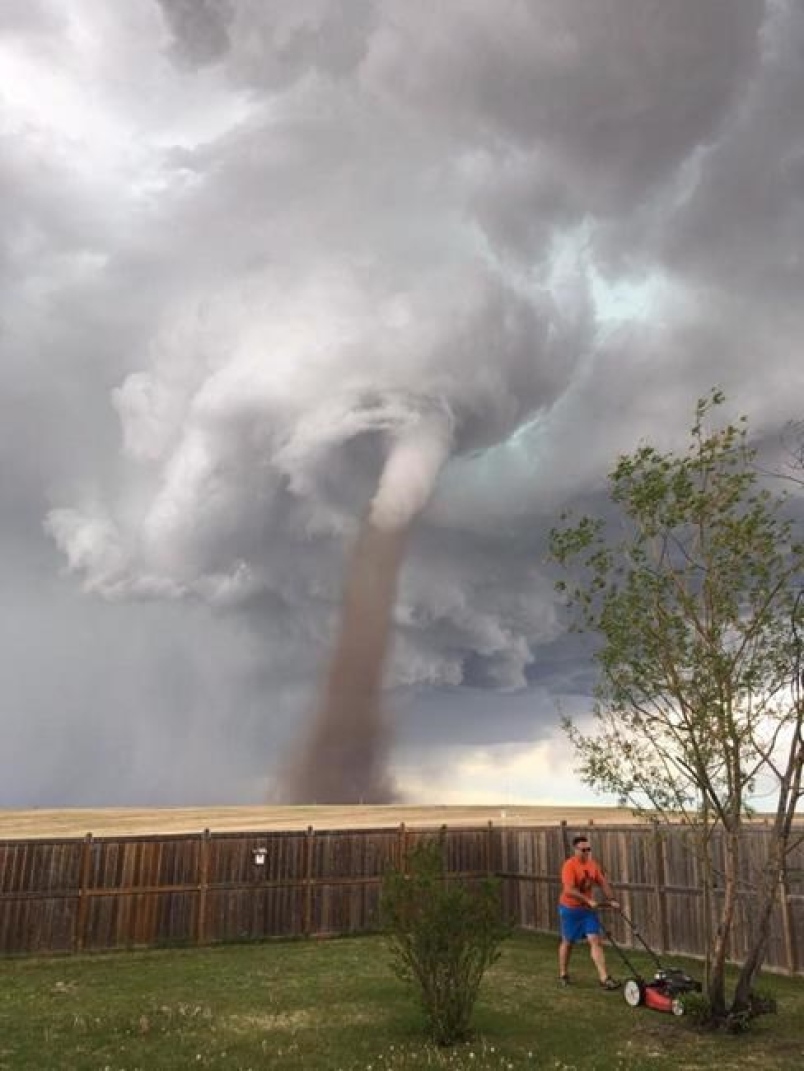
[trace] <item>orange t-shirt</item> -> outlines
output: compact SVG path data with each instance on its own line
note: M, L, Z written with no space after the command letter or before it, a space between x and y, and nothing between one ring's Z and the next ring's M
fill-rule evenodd
M604 878L603 872L597 864L592 859L582 862L573 856L564 863L561 871L562 891L560 896L559 903L568 907L579 907L587 906L564 891L566 886L576 887L586 897L591 896L593 885L600 885Z

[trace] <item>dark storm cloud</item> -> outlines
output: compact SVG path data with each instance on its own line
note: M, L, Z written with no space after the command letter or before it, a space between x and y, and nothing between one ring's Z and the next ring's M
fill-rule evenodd
M678 217L675 229L666 231L662 252L669 263L704 280L722 281L725 277L741 290L761 291L763 300L772 303L775 312L783 314L794 293L801 290L804 268L801 252L804 247L804 118L800 104L804 97L804 24L792 5L773 5L762 36L764 63L749 84L722 137L696 162L697 179Z
M470 0L441 4L371 0L164 0L132 5L44 3L0 6L0 60L8 71L0 120L0 316L4 567L21 581L1 620L29 653L4 664L3 719L15 725L11 783L24 796L22 771L38 769L30 799L77 801L88 770L97 770L97 798L197 799L220 751L222 794L246 799L307 714L335 625L345 552L376 485L387 444L434 404L454 420L456 445L402 567L389 681L408 757L419 740L537 741L551 732L550 695L578 693L586 657L567 647L542 559L544 529L569 497L595 491L614 454L648 435L669 446L686 426L694 399L716 382L768 437L786 421L804 389L801 295L804 13L796 2L745 0ZM47 726L52 747L34 760L35 728ZM59 679L71 700L57 717ZM164 739L183 757L169 767Z
M214 61L227 51L230 43L229 30L233 15L233 4L227 0L158 0L173 34L178 55L194 63L202 64Z

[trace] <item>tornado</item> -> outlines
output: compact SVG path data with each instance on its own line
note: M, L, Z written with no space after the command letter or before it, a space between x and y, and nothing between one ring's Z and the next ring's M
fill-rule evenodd
M394 788L388 765L391 736L389 719L383 704L384 673L391 647L393 616L400 570L414 519L428 501L439 472L450 451L452 425L445 413L419 415L405 431L394 436L375 496L348 560L338 629L312 726L283 774L280 797L289 804L351 804L393 802Z

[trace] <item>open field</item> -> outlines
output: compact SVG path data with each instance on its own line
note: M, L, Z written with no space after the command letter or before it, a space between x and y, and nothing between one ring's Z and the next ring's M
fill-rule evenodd
M381 937L239 945L199 950L171 950L0 962L0 1070L5 1071L184 1071L190 1068L218 1068L224 1071L416 1071L429 1067L461 1071L670 1071L793 1071L804 1066L804 982L782 977L767 978L762 984L779 1002L778 1014L760 1019L745 1037L696 1032L686 1020L626 1005L620 992L604 993L598 987L588 955L579 948L573 959L573 986L561 991L556 985L555 938L521 934L511 939L483 983L474 1021L478 1035L469 1043L442 1051L425 1044L418 1005L390 969L388 948ZM619 974L623 967L609 949L610 967ZM684 961L687 970L699 975L700 964ZM649 969L644 956L633 956L641 970Z
M630 810L616 807L536 806L502 804L498 806L407 806L403 805L305 806L274 806L0 810L0 838L73 837L91 832L95 835L142 835L149 834L240 831L299 830L312 826L316 829L379 828L405 824L413 828L438 826L481 825L490 821L502 825L523 825L554 824L563 820L574 826L630 823L636 821Z

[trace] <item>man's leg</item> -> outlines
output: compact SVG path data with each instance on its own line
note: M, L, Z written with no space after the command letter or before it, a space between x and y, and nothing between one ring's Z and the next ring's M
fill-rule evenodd
M559 945L559 974L562 978L568 975L568 971L569 961L572 949L572 943L562 938Z
M605 982L608 977L608 973L603 945L600 936L595 934L590 934L587 938L589 944L591 957L597 970L600 982Z

